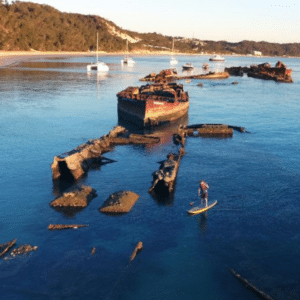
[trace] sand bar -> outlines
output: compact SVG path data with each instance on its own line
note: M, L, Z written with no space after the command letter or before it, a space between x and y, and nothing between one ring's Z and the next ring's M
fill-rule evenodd
M52 58L59 57L65 57L88 56L96 56L96 52L53 52L31 51L0 51L0 67L5 67L15 63L21 61L31 60L35 58L40 59L44 57ZM202 54L178 53L172 54L172 52L166 51L150 51L146 50L144 51L134 51L129 53L130 55L135 56L149 56L164 55L168 56L172 55L181 56L191 55L198 56L204 56ZM102 51L98 51L99 57L104 56L122 56L128 53L123 52L119 52L109 53ZM204 54L205 56L209 54Z
M36 58L40 59L44 57L59 57L90 56L95 56L95 53L85 52L49 52L29 51L0 51L0 67L4 67L20 61L23 61ZM98 54L102 55L104 54L100 53Z

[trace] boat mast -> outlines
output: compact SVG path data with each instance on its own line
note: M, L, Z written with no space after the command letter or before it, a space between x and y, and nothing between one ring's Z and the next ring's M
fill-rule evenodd
M174 39L173 37L172 50L172 55L174 51Z
M97 62L98 64L98 31L97 33L97 51L96 49Z

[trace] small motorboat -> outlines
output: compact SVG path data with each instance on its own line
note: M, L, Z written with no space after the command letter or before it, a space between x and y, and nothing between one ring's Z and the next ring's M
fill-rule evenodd
M193 70L194 68L194 66L190 63L186 63L186 64L182 66L183 70Z
M209 61L225 61L225 58L219 55L214 55L213 57L209 58Z

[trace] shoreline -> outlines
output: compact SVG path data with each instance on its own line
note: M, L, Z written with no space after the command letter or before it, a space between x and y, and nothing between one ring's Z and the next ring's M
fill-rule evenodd
M8 66L17 62L23 61L36 58L51 57L49 58L62 57L90 56L94 56L97 54L94 52L63 52L65 51L57 52L25 51L0 51L0 68ZM206 53L204 54L194 53L174 53L166 51L157 51L153 52L147 51L136 51L128 53L124 52L120 52L108 53L103 51L99 51L98 53L100 57L103 56L123 56L126 54L133 56L173 56L210 56L215 54ZM253 56L238 54L225 54L223 56L242 57L246 57L267 58L271 56ZM298 58L293 56L282 57L279 58Z

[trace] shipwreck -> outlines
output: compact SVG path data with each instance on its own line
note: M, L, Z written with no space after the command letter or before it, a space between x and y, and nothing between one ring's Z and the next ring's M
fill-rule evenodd
M116 126L110 131L108 135L105 135L98 139L94 139L90 140L86 143L81 145L74 149L54 157L53 162L51 165L53 180L57 180L74 181L85 175L93 166L93 165L114 162L113 160L103 157L103 154L110 151L113 147L118 145L141 144L157 144L160 140L158 137L145 135L133 134L128 134L128 132L123 126Z
M230 75L235 76L242 76L246 73L248 77L250 77L267 80L273 80L277 82L293 83L293 80L291 76L292 74L292 69L287 69L286 65L280 61L278 61L275 66L276 67L272 67L269 63L265 63L257 65L253 65L249 67L235 67L225 68L225 71L229 73Z
M129 87L117 94L118 102L118 113L119 119L123 119L142 127L150 127L159 125L163 123L168 123L177 120L187 114L189 106L189 94L183 90L183 85L175 83L156 83L154 84L149 84L138 87Z
M152 73L139 80L142 81L148 81L152 82L161 83L179 80L201 79L226 79L231 75L226 70L222 72L216 72L210 71L206 73L197 74L183 75L178 75L177 70L175 69L168 69L160 71L158 74ZM208 70L208 66L207 68L204 70Z
M185 152L184 148L180 148L179 153L177 154L171 153L167 155L167 159L161 162L159 169L152 174L153 179L151 187L149 190L150 193L155 193L156 195L167 196L171 194L174 190L174 188L181 159Z

